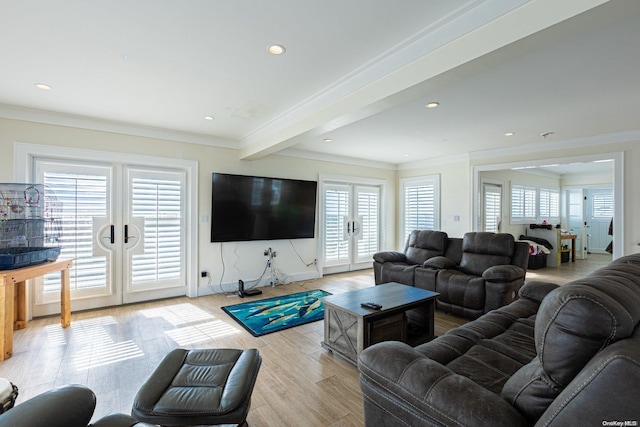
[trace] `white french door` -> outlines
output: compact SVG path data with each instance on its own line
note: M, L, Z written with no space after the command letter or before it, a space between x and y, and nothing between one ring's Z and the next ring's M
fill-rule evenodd
M62 161L35 157L34 162L34 180L45 184L48 195L55 195L57 214L61 219L61 258L75 258L71 275L71 297L74 310L89 309L181 295L186 295L185 207L186 181L184 171L111 163ZM43 280L35 281L32 314L38 316L59 312L60 275L46 275Z
M323 184L322 200L323 214L323 274L371 268L373 255L380 250L381 200L381 187L374 185L364 185L345 183L329 182Z

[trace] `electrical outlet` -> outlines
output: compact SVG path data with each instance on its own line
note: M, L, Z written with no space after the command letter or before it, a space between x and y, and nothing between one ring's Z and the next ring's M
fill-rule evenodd
M201 277L204 278L208 276L208 272L204 270L202 271L201 272Z

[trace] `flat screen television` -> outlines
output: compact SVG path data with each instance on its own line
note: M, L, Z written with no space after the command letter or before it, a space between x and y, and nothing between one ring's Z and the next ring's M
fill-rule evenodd
M211 242L219 242L313 238L315 230L317 181L311 181L213 173L212 180Z

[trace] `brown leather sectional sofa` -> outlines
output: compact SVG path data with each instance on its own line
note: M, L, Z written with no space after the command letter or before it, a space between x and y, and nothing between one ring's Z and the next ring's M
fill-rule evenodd
M492 310L510 303L517 298L517 292L524 283L528 259L528 243L517 242L511 234L500 233L474 232L466 233L463 238L449 238L446 232L427 230L415 230L410 233L403 252L390 251L375 253L373 265L376 284L396 282L429 290L439 292L436 308L457 315L475 319ZM409 312L410 321L416 321L417 313Z
M640 418L640 253L620 258L586 277L560 286L544 282L529 282L520 289L518 300L455 329L428 343L413 348L401 342L382 342L365 349L359 356L360 383L364 398L365 425L370 426L545 426L636 425Z

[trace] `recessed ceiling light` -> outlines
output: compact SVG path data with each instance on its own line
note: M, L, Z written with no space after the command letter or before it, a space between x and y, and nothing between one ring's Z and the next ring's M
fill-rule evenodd
M406 157L409 157L409 154L405 154L402 156Z
M329 143L333 141L333 139L329 138L325 138L324 141L325 143Z
M426 108L437 108L439 106L439 102L431 102L427 104L426 103Z
M507 132L503 135L508 137L510 136L514 136L515 134L515 132Z
M268 46L267 51L268 49L268 52L274 55L280 55L285 53L286 52L286 48L282 45L278 44L275 44Z
M205 116L204 118L205 120L209 120L210 121L215 119L215 117L211 116Z
M37 89L45 90L47 91L52 89L52 87L48 85L40 83L36 84L35 83L35 87L39 88Z

